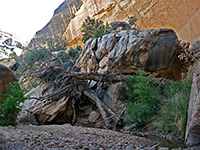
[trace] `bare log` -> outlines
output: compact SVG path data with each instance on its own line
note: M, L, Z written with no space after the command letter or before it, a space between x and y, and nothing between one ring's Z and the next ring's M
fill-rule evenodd
M64 76L64 78L67 78L74 77L81 80L89 80L100 81L101 79L101 82L120 82L125 81L129 79L130 75L119 75L108 73L110 74L91 73L93 72L89 73L75 72L71 72L73 73L66 73Z
M97 96L94 92L91 92L87 90L86 89L83 93L88 97L94 102L96 103L96 105L98 108L100 112L101 116L102 117L104 121L106 126L110 125L109 124L108 120L106 119L107 117L106 113L103 107L102 102Z

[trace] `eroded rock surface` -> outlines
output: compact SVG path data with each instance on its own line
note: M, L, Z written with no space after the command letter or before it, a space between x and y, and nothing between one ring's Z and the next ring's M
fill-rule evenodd
M35 97L32 99L27 99L24 103L24 108L22 109L26 109L29 111L34 115L35 115L37 119L39 124L58 123L72 122L71 121L71 119L72 111L70 103L71 103L68 99L68 97L64 96L58 100L56 101L50 102L47 100L48 101L43 101L39 98L41 97L45 97L45 95L51 94L54 92L56 92L52 86L49 86L49 85L48 81L47 83L39 85L39 86L33 89L29 92L26 94L30 96L31 97ZM46 88L46 92L42 92L45 90Z
M107 71L114 73L121 74L127 74L135 72L139 68L144 68L146 71L153 72L164 69L168 65L174 54L177 48L176 48L178 41L177 37L174 31L170 29L158 29L154 30L153 29L149 30L133 30L127 31L125 30L118 32L105 35L102 37L88 40L85 45L79 58L76 63L76 66L80 68L82 72L99 72L104 73Z
M192 85L190 99L188 113L188 118L186 132L185 141L186 139L186 144L190 146L200 145L200 90L200 62L199 62L195 70L193 78L193 83Z

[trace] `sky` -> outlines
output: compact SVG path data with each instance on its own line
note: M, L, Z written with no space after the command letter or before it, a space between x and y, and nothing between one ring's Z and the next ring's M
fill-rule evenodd
M24 43L30 40L38 30L42 29L48 22L51 18L54 12L54 10L65 0L0 0L0 29L4 31L8 32L19 38L20 42Z

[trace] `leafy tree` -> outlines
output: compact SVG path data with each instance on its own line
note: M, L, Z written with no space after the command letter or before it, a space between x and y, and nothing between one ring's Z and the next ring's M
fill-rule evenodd
M24 89L21 89L19 83L17 82L12 83L14 84L10 84L7 86L7 90L10 92L7 94L1 94L7 98L4 100L0 99L0 125L4 126L11 125L15 126L17 123L16 121L18 113L21 111L21 107L20 103L24 102L27 97L24 96Z

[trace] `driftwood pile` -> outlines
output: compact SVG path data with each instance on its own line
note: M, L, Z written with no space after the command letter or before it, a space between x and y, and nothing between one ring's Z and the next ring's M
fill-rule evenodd
M58 100L64 97L67 97L67 100L71 98L72 104L71 102L71 107L73 111L72 124L74 124L76 119L76 114L77 110L76 109L80 102L82 94L83 95L85 96L89 99L86 99L90 101L97 107L102 119L103 119L102 123L104 123L105 127L110 128L116 127L117 124L121 117L125 111L125 107L120 113L116 112L107 106L102 100L103 95L105 90L104 89L108 87L110 85L115 82L120 82L128 80L129 76L127 75L119 75L108 73L108 72L103 74L95 73L85 73L77 72L78 69L74 67L70 67L52 66L45 69L46 70L41 74L36 75L44 82L52 83L42 91L43 95L44 95L47 90L48 92L48 88L52 88L53 86L53 91L57 91L50 94L48 94L43 97L35 98L37 97L31 97L28 99L38 99L42 101L49 101L50 103Z

